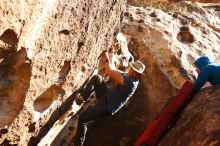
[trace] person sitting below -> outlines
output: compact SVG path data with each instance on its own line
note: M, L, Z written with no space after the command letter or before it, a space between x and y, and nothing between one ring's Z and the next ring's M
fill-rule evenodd
M105 66L106 73L109 77L115 84L108 88L102 77L98 75L94 75L89 81L84 88L80 95L77 99L78 99L76 103L79 104L81 103L79 99L86 101L92 94L95 90L97 100L98 100L95 106L89 108L81 113L79 116L76 134L74 139L72 142L71 146L82 146L84 142L87 131L88 125L91 121L95 121L103 117L113 115L121 109L134 93L139 83L139 79L145 70L145 66L142 62L138 61L131 63L127 73L121 71L116 68L113 59L112 55L106 52L105 57L107 58L107 62Z
M207 56L203 56L199 58L194 62L195 67L196 65L196 70L198 74L198 76L195 82L195 85L193 93L198 93L202 87L203 87L207 80L211 85L215 86L214 85L220 84L220 65L218 64L214 64L214 62Z

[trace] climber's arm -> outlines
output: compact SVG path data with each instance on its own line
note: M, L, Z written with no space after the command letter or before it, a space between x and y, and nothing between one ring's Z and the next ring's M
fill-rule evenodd
M106 54L105 54L108 61L105 65L106 73L112 80L121 85L124 85L124 79L122 75L122 71L118 70L115 66L115 64L112 56L110 55L106 52Z
M208 68L204 68L206 69L202 69L198 75L197 80L196 79L195 84L194 91L192 92L197 93L200 91L200 90L204 85L208 79L209 77L210 72Z

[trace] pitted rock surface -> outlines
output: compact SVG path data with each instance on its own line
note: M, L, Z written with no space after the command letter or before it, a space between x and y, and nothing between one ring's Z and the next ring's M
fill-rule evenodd
M10 1L4 0L0 2L0 12L1 16L0 25L0 55L1 61L0 63L1 69L0 73L1 77L0 85L1 93L0 113L1 111L0 122L0 128L8 128L7 133L2 133L0 139L0 143L16 144L24 146L34 139L37 141L34 137L38 135L41 129L48 121L51 116L67 99L73 92L80 87L83 83L92 73L97 66L98 58L102 52L110 47L114 36L118 32L125 7L125 1L100 0L96 1L86 0L88 1L77 0L73 1L67 0L50 0L46 1L42 0L38 1L29 0L25 1ZM52 125L55 121L51 118L48 125ZM50 126L45 130L45 134L49 130ZM68 106L63 108L67 110Z
M131 61L139 59L147 66L140 83L138 90L125 107L114 116L101 119L90 127L85 145L90 146L132 146L148 125L151 120L157 115L169 98L174 96L185 80L195 80L197 75L192 63L200 56L206 54L210 56L216 63L220 63L219 47L220 39L219 7L215 4L202 4L187 2L176 3L178 7L182 7L188 11L170 12L165 12L159 9L128 6L126 11L126 2L111 0L86 1L78 0L73 1L65 0L16 1L12 2L5 0L0 2L0 12L1 16L0 25L0 93L1 100L0 105L0 145L14 145L25 146L44 145L65 146L69 144L76 130L77 118L76 109L71 106L74 94L96 69L98 73L105 76L103 68L104 62L100 56L103 51L111 47L113 40L118 42L115 56L118 57L118 67L124 70ZM196 96L184 111L177 124L164 138L159 145L219 145L219 93L219 87L209 87ZM92 105L87 103L82 109Z

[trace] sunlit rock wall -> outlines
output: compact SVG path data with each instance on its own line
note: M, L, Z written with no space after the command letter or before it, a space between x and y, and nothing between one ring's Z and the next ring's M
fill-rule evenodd
M144 9L135 7L128 7L128 11L125 15L124 26L122 30L127 36L128 43L133 44L137 44L130 49L137 50L139 44L142 44L146 46L146 48L155 58L159 68L170 81L174 87L179 88L183 83L187 79L195 79L197 75L193 66L193 62L199 57L203 55L208 55L216 62L218 62L220 58L219 51L219 32L214 29L208 25L209 21L203 21L202 17L200 12L193 11L194 13L186 12L188 13L173 13L169 12L167 13L157 9L149 8ZM214 18L218 19L217 14ZM204 10L204 15L206 14ZM210 17L210 21L212 20Z
M122 31L126 36L128 43L128 47L134 57L134 58L141 59L146 65L145 76L141 79L145 82L141 86L141 91L137 91L138 96L133 99L137 106L133 104L129 107L135 114L130 114L130 119L135 119L135 117L144 117L145 121L136 121L136 125L140 124L137 131L133 126L126 126L136 131L132 138L129 134L124 133L125 138L129 137L127 144L130 145L130 142L133 141L133 137L137 138L145 129L149 123L150 120L145 119L153 119L172 94L177 89L181 87L185 80L195 80L197 74L193 66L193 62L199 57L203 55L209 55L216 63L220 63L219 33L218 29L218 16L219 12L210 6L203 7L192 4L189 12L176 12L178 13L166 12L152 8L128 7L128 10L125 14L124 24ZM219 117L217 113L217 106L219 93L217 88L212 88L202 92L190 103L181 119L167 137L161 144L162 145L217 145L219 144L219 129L216 125L219 121ZM210 121L214 125L211 125L206 121ZM201 105L200 109L194 109ZM208 17L210 13L213 17ZM141 107L144 103L145 108ZM214 21L213 25L209 24ZM207 108L208 113L205 112ZM211 100L210 105L209 100Z
M175 3L182 2L186 2L191 3L189 2L196 3L219 3L220 1L220 0L127 0L128 4L134 6L139 6L141 7L146 6L150 6L148 5L155 7L155 6L158 7L158 6L161 7L169 7L169 4L173 4L172 5ZM166 4L166 6L163 6L164 5L162 4ZM162 5L162 6L160 6L158 5Z
M1 79L0 84L0 95L1 99L0 106L0 125L1 131L0 142L4 145L10 144L26 145L30 138L38 134L40 128L46 123L53 111L59 107L67 98L72 92L79 88L93 71L97 64L97 59L101 52L109 48L111 44L114 34L118 31L125 7L125 1L103 0L94 1L90 0L85 1L79 0L70 1L70 0L45 0L35 1L31 0L23 1L11 1L4 0L0 2L0 56L1 60L0 65L1 70L0 75Z
M205 54L210 56L216 63L220 63L219 48L219 32L208 25L211 21L218 20L218 11L212 10L209 8L203 8L200 6L191 5L192 9L188 12L177 12L179 13L166 12L152 8L133 7L129 6L127 11L124 15L124 21L121 33L126 39L126 43L124 43L122 37L119 37L120 47L124 44L128 44L127 48L133 56L134 60L140 59L146 65L146 69L143 76L142 76L140 84L134 96L131 98L129 103L114 116L106 118L100 120L88 130L88 136L86 142L88 146L92 145L103 146L101 145L110 146L114 145L127 146L132 146L137 139L144 131L152 119L157 116L159 112L166 103L169 98L176 95L177 91L186 80L195 80L197 74L193 66L193 62L199 57ZM209 125L204 121L209 120L216 124L219 120L219 116L217 116L215 108L208 107L209 103L207 106L201 108L206 115L205 110L207 107L210 112L208 118L204 118L198 126L203 128L210 127L210 130L205 134L197 139L196 132L200 128L196 128L192 135L196 138L197 142L193 144L193 137L190 137L190 133L193 129L193 125L191 126L189 121L181 122L180 122L178 127L176 128L162 145L181 145L181 141L185 145L189 144L204 145L210 140L210 144L218 138L217 129L213 130L213 126ZM194 116L188 118L184 117L182 120L191 118L190 119L194 125L200 118L202 113L196 114L200 111L196 109ZM209 138L203 143L201 139L208 135L217 135L214 139ZM194 112L194 108L186 109L187 115ZM203 103L208 102L208 95L204 94ZM187 122L190 128L186 131L184 131L185 126L183 125ZM216 92L212 105L218 105L214 103L217 98L218 92ZM193 100L192 104L200 105L199 104L198 100ZM213 17L208 17L208 11L212 11ZM178 137L172 141L172 138L176 138L174 132L178 132ZM184 132L177 131L180 126ZM211 119L211 115L215 115L214 120ZM185 137L191 141L185 142ZM202 92L199 97L203 96ZM215 92L215 88L211 91ZM213 110L214 114L210 114ZM202 21L206 19L209 21Z

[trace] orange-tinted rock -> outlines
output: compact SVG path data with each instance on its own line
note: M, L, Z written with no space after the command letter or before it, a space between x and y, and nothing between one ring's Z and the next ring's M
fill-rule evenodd
M38 134L39 130L43 127L55 110L60 107L62 103L66 101L69 96L81 86L86 79L90 76L97 64L97 60L100 54L111 46L113 37L119 28L125 8L125 1L112 1L108 0L88 1L77 0L73 2L69 0L44 0L36 1L32 0L22 1L17 0L13 2L4 0L0 2L0 12L1 16L0 25L0 69L1 67L0 94L1 99L0 106L0 128L4 127L8 129L8 132L1 135L0 146L2 142L16 144L24 146L29 142L31 137ZM37 122L34 126L30 123ZM68 106L61 110L67 110ZM52 124L54 121L50 121Z
M112 117L101 119L89 129L86 145L106 146L121 145L132 146L137 139L144 131L149 123L160 111L170 97L176 94L176 88L180 88L185 81L189 79L194 80L197 75L192 65L196 58L204 54L208 54L217 62L219 62L219 47L217 47L219 43L219 34L213 29L206 25L207 21L203 21L205 18L214 21L218 20L217 14L212 17L217 19L208 18L208 12L200 6L193 5L192 13L167 13L157 9L152 8L128 7L128 10L125 14L124 24L121 32L127 37L128 48L135 60L140 59L146 66L146 70L142 78L141 83L135 95L131 99L128 105L119 111L119 113ZM178 145L178 141L186 145L190 143L185 142L185 138L181 138L182 131L177 139L172 141L172 138L176 138L174 130L173 136L163 143L163 145ZM200 115L195 114L193 119L191 115L193 123L199 122L196 119L200 119ZM181 35L182 39L178 39L177 35L181 32L186 32L186 34ZM199 106L199 102L196 100L191 102ZM214 109L210 108L208 106L204 108L204 115L205 113L205 108L213 109L215 115L217 115ZM205 126L205 121L212 117L209 117L200 124ZM194 109L190 109L187 114L193 113ZM218 117L212 121L216 121L215 125L219 122ZM213 131L208 134L212 135L219 132ZM198 145L206 145L206 144L198 142ZM186 128L182 122L178 123ZM219 95L219 91L213 94ZM208 99L203 101L204 103L208 101ZM196 137L196 132L192 135ZM213 101L217 100L217 95L216 97ZM193 143L193 137L190 142ZM202 92L199 96L203 96ZM215 139L210 142L215 142Z
M56 131L52 126L56 122L61 125L70 120L66 127L60 127L60 133L69 131L63 135L68 137L58 137L54 143L55 137L50 137L43 142L55 145L72 138L69 133L74 134L76 125L75 118L71 122L70 117L75 113L63 114L72 105L72 98L67 98L72 92L76 91L91 74L96 66L100 69L98 73L103 73L103 61L97 65L99 55L111 46L113 37L119 29L120 22L124 16L122 34L118 39L122 48L117 51L120 63L119 67L123 69L128 65L129 60L140 59L147 66L139 88L128 104L117 114L113 117L105 118L98 122L90 129L86 143L87 145L98 146L132 145L145 129L150 121L157 115L169 97L173 96L176 92L176 88L179 88L186 79L195 79L196 74L192 64L196 58L204 54L209 54L217 63L219 59L219 32L220 27L219 20L219 6L211 5L200 6L189 3L180 3L179 7L186 7L187 11L175 13L167 13L157 9L149 8L128 7L128 11L122 15L125 8L125 1L111 1L107 0L89 1L78 0L73 2L68 0L17 1L13 3L3 0L0 4L1 19L0 24L0 78L0 94L1 98L0 107L1 116L0 128L0 145L36 145L47 132ZM190 103L180 120L178 126L174 127L161 143L161 145L176 145L180 144L191 145L219 145L219 132L217 123L219 123L218 108L219 103L217 98L220 93L215 91L216 87L202 92ZM57 136L53 132L51 136Z

